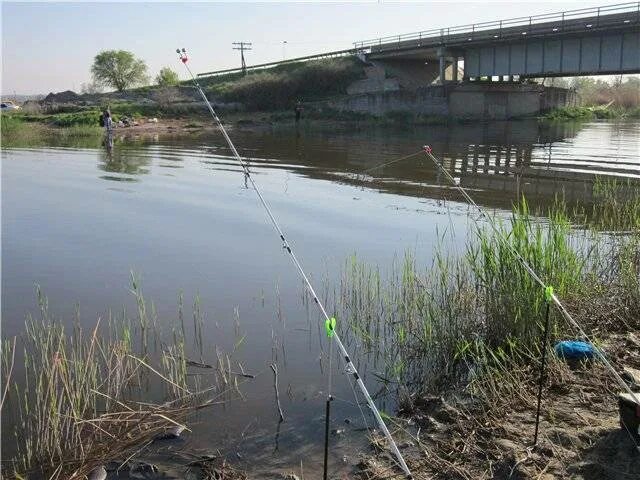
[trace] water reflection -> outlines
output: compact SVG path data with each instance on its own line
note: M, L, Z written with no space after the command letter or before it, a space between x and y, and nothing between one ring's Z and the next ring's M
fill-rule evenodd
M141 175L148 174L150 170L148 167L154 159L143 150L122 144L114 145L112 136L105 138L105 149L101 151L98 168L103 171L111 173L117 173L127 175ZM121 181L138 181L137 179L130 177L110 175L104 175L99 177L106 180Z
M342 182L389 193L440 199L456 196L442 179L439 170L422 156L373 171L366 179L359 173L391 159L417 151L425 144L429 144L451 174L464 186L474 190L480 202L495 207L508 208L512 202L525 193L533 202L545 203L562 194L567 201L591 201L592 185L595 176L640 178L640 161L637 157L640 127L639 122L593 123L588 124L539 122L534 120L415 128L404 131L393 131L369 128L358 131L332 132L302 132L272 131L255 134L233 133L243 148L242 153L264 168L283 168L311 178ZM216 168L238 168L225 149L216 149L217 159L207 161Z
M458 197L444 181L439 170L422 156L373 171L368 177L361 176L360 172L396 157L417 151L425 144L429 144L446 169L465 187L474 190L478 201L491 207L506 208L523 194L533 202L546 203L561 195L568 201L590 201L592 197L592 183L596 176L640 178L640 164L637 156L640 126L637 122L575 123L522 121L419 127L397 130L372 128L336 130L272 129L255 132L238 130L232 132L240 152L250 163L265 169L282 169L310 178L343 183L388 193L430 198L438 201ZM103 171L135 176L148 174L152 163L159 168L173 169L184 168L184 158L197 159L211 171L240 173L241 169L219 136L207 134L196 137L175 138L157 143L157 139L142 140L137 146L119 139L114 148L107 148L100 167ZM100 178L116 181L134 181L131 177L108 175Z

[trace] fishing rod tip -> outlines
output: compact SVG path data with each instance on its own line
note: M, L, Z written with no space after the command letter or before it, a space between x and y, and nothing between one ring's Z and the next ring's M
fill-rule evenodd
M428 145L424 145L423 148L423 150L427 153L432 153L432 148Z

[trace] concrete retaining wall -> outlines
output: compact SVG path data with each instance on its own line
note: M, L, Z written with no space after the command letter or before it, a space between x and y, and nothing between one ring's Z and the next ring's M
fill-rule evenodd
M544 88L540 85L500 84L467 84L458 86L449 93L449 114L454 117L461 118L506 119L519 117L534 116L540 113Z
M405 112L433 116L446 116L462 119L504 119L536 116L553 108L576 104L576 93L567 89L531 84L507 83L469 83L455 85L422 87L414 91L406 89L394 91L383 91L363 93L357 89L349 90L354 93L343 98L326 101L325 105L335 110L365 113L380 116L392 112ZM371 86L374 79L369 79L367 86ZM385 79L379 78L379 82Z
M381 116L391 112L405 112L417 114L444 116L448 115L447 100L442 93L442 89L423 88L416 91L397 91L370 93L351 95L344 98L326 101L326 106L339 111L349 111Z

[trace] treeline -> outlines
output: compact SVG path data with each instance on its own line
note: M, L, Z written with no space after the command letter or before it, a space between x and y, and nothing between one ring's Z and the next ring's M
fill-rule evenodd
M625 78L617 77L612 81L607 81L590 77L559 78L549 79L543 82L546 85L574 89L578 95L582 106L590 107L605 106L610 106L631 110L636 109L640 107L640 78L630 76Z

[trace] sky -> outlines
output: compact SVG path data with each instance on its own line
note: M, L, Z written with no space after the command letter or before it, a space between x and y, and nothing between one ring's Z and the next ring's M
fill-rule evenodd
M146 2L75 3L67 2L2 2L2 70L0 90L3 95L22 94L45 94L69 89L79 91L82 83L91 81L90 69L94 56L102 50L115 49L129 50L146 62L152 78L164 66L172 67L184 79L185 73L176 58L175 49L183 46L189 51L191 67L196 73L240 66L239 52L232 49L232 42L245 41L253 43L252 50L245 54L248 65L335 50L350 48L354 41L384 36L472 23L619 3L620 0L518 2L514 1L488 2L387 2L382 0L346 3L314 2L299 3L281 2L188 3Z

